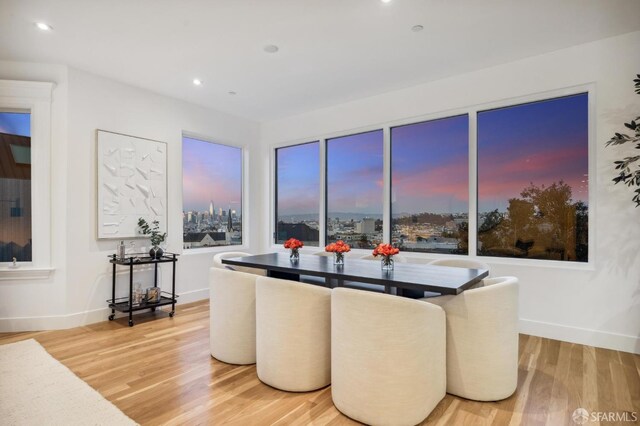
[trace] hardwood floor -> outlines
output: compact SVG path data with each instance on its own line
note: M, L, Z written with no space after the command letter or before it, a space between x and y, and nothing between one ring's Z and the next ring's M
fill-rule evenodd
M257 425L326 425L358 424L337 411L332 403L330 388L308 393L290 393L279 391L261 383L257 378L255 366L231 366L213 359L209 353L208 302L178 305L176 316L171 319L165 311L136 316L136 327L128 328L126 318L68 330L0 334L0 345L34 337L50 354L64 364L138 423L145 425L195 425L218 424ZM591 411L640 413L640 356L529 336L521 334L519 382L516 394L502 402L480 403L447 395L423 424L430 425L534 424L572 425L571 413L579 406ZM608 425L616 422L602 422Z

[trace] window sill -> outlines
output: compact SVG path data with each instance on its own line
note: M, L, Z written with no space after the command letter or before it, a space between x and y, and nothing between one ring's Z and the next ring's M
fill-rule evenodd
M53 268L43 268L21 267L4 267L0 269L0 281L30 280L41 280L48 279L55 269Z
M249 246L244 245L230 245L226 246L204 247L185 249L182 250L182 256L201 255L205 254L226 252L233 251L247 251Z

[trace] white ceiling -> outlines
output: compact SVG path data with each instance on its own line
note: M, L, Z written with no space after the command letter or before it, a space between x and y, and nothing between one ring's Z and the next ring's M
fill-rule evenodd
M0 59L61 63L160 93L256 120L269 120L421 83L640 29L640 0L394 0L386 4L376 0L0 0ZM54 27L53 32L45 33L34 28L35 21L45 21ZM263 46L277 44L281 50L275 54L264 53ZM200 88L191 83L196 76L205 82ZM411 27L418 24L425 26L422 32L412 32Z

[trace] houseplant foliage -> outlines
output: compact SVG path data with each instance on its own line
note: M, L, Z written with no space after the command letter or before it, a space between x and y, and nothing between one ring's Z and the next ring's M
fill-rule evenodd
M636 207L640 206L640 151L638 155L625 157L621 160L615 161L615 168L619 173L613 180L615 184L622 182L631 188L635 187L635 194L632 200L636 203ZM615 145L620 145L628 143L635 144L635 149L640 150L640 115L628 123L624 123L626 127L635 133L631 135L624 133L616 133L610 140L606 142L606 146ZM640 95L640 74L638 74L634 80L636 93Z
M151 226L144 218L139 218L138 225L143 235L150 235L150 239L152 247L150 251L150 256L153 258L158 258L162 256L163 250L159 247L161 243L165 241L167 233L160 233L159 228L159 222L156 220L152 221Z

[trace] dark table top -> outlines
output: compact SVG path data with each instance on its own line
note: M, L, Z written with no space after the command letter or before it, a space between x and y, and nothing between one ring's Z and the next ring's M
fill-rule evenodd
M223 264L235 265L299 275L309 275L341 280L357 281L394 287L434 292L445 294L458 294L488 276L488 270L480 269L470 269L422 264L402 263L396 262L394 270L389 272L382 271L379 261L345 258L345 266L337 266L333 264L333 256L301 255L297 262L291 262L288 253L270 253L268 254L222 259Z

